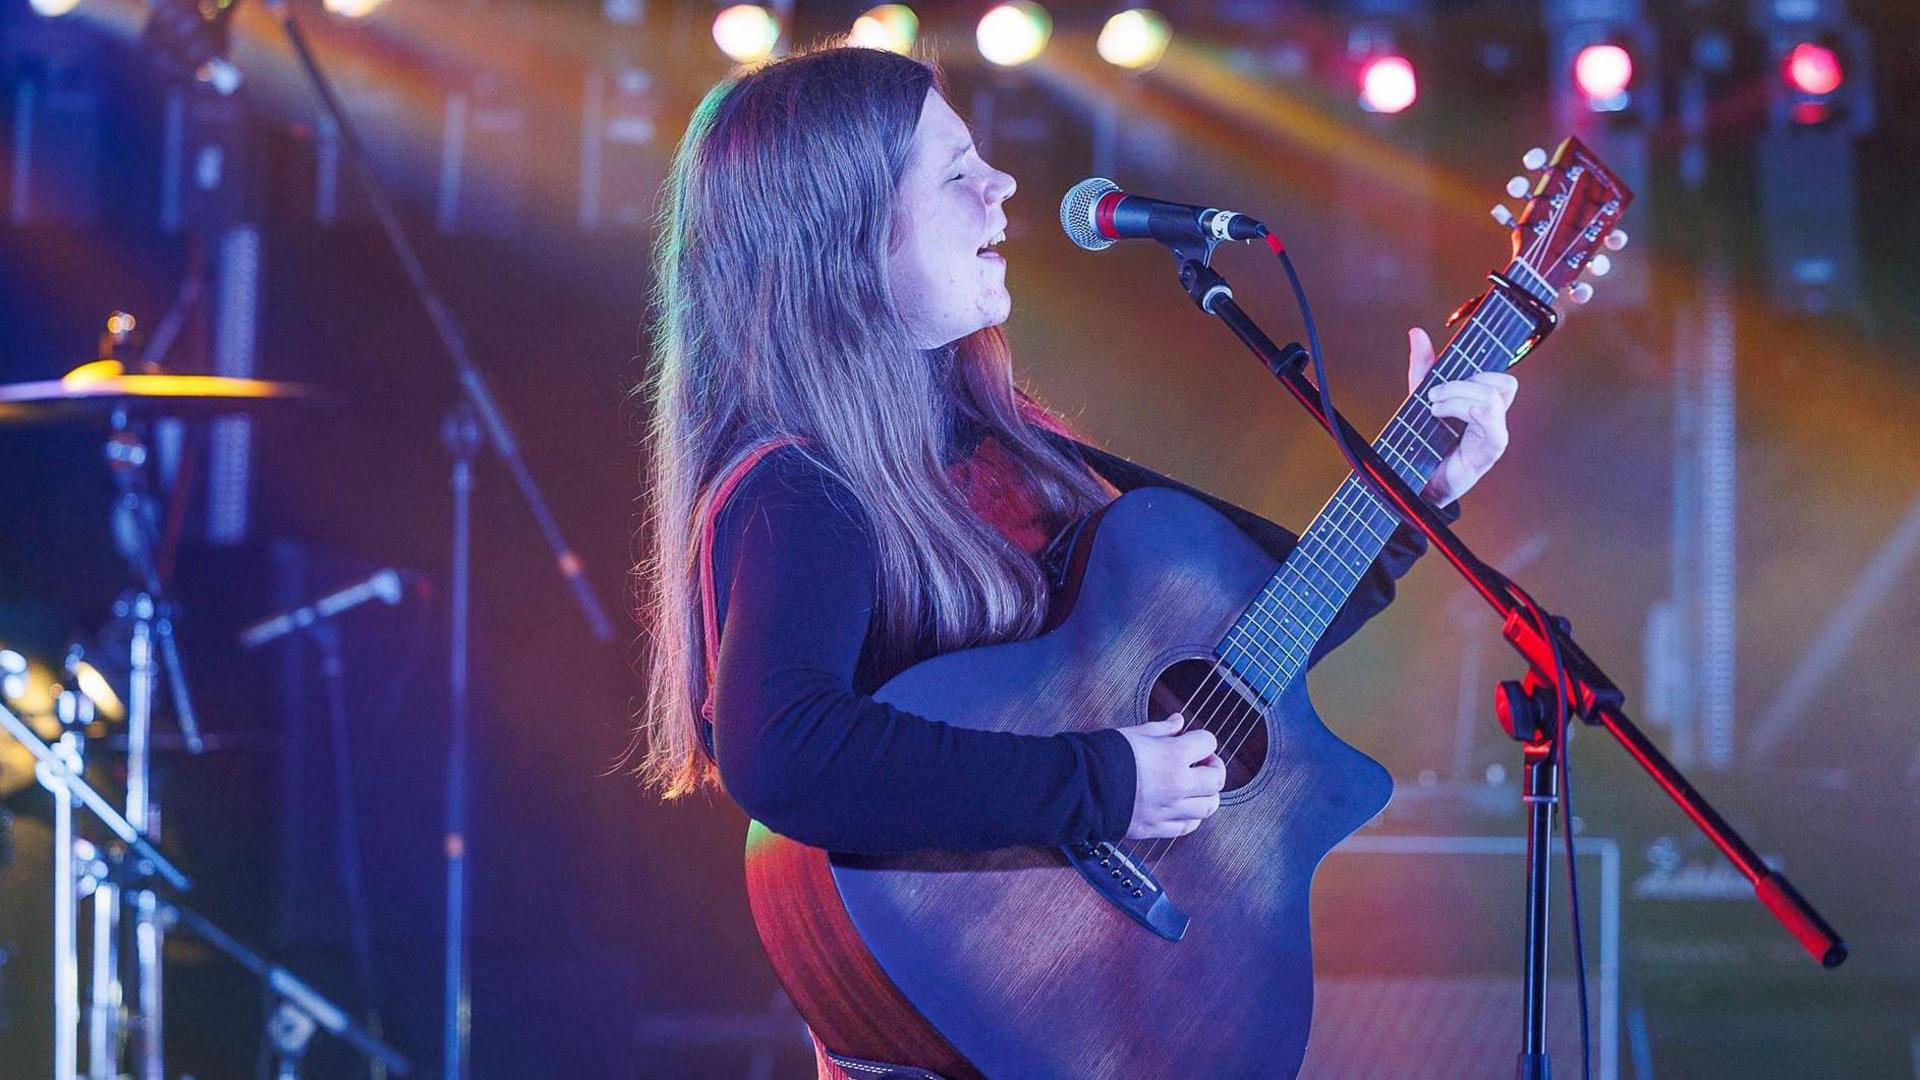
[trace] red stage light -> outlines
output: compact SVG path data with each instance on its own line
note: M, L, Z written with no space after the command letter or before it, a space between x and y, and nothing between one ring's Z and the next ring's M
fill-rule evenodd
M1634 67L1632 57L1625 48L1614 44L1598 44L1582 48L1576 57L1574 65L1575 82L1579 89L1597 109L1604 103L1614 102L1625 93L1632 80Z
M1784 74L1789 84L1800 93L1812 96L1824 96L1832 93L1840 87L1844 80L1844 72L1839 58L1832 49L1810 42L1801 42L1793 48L1784 65Z
M1417 80L1413 66L1407 58L1392 54L1371 57L1362 66L1359 73L1360 103L1367 111L1390 114L1402 112L1414 103L1418 94Z

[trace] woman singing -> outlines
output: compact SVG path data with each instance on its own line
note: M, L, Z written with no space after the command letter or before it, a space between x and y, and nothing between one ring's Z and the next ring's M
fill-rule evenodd
M1000 244L1015 180L983 160L927 65L886 52L842 47L795 56L734 77L711 92L693 117L669 179L658 253L651 409L649 554L640 570L650 646L641 775L671 798L716 782L754 818L782 836L837 853L896 853L1174 837L1194 831L1218 808L1225 770L1208 731L1183 731L1181 718L1086 733L1024 735L937 724L869 696L898 671L938 653L1034 636L1047 616L1048 584L1038 557L1055 533L1136 486L1185 486L1076 442L1017 386L1002 325L1011 308ZM1432 412L1464 422L1465 436L1424 493L1435 505L1449 505L1503 454L1513 379L1484 373L1434 390ZM1394 583L1422 550L1416 533L1400 531L1314 649L1317 658L1390 601ZM1295 542L1287 531L1217 499L1200 495L1280 560ZM1417 384L1435 358L1426 335L1411 331L1410 382Z

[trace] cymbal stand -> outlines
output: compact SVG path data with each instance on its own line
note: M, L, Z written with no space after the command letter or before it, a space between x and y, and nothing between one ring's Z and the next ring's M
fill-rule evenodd
M53 760L36 765L36 776L52 797L53 845L52 861L53 905L53 1080L76 1080L78 1073L78 1035L80 1024L79 951L77 913L81 880L77 874L74 796L68 786L57 780L59 773L79 773L84 766L83 739L76 725L66 722L85 699L73 691L65 691L59 700L63 730L52 750Z
M176 718L190 752L199 753L202 745L156 560L156 527L146 477L149 449L125 411L116 413L104 453L120 493L114 510L113 535L140 586L117 600L114 615L130 624L127 775L125 813L130 826L142 836L158 835L161 809L153 786L151 744L154 699L163 664ZM119 1075L116 1031L125 1001L118 954L118 904L129 902L134 930L135 991L132 1011L124 1021L133 1037L134 1075L141 1080L164 1080L164 1017L162 961L166 928L156 897L144 888L124 898L117 886L103 881L95 885L95 951L89 1045L91 1080L112 1080Z
M0 703L0 731L15 737L37 760L36 773L41 782L70 801L82 804L125 846L123 853L99 849L100 876L132 890L153 893L157 918L176 919L199 938L255 975L275 993L283 1008L291 1008L369 1057L377 1057L392 1075L406 1076L412 1067L407 1058L354 1023L348 1012L286 968L252 950L183 900L192 890L192 882L73 768L61 751L46 742L4 703ZM65 1076L56 1073L57 1080L71 1080L71 1071Z

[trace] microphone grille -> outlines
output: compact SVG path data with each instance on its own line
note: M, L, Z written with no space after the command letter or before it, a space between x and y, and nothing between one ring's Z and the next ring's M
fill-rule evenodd
M1100 200L1107 194L1121 190L1118 185L1106 178L1093 177L1082 181L1072 187L1063 198L1061 206L1061 223L1070 240L1081 248L1092 251L1103 250L1113 245L1114 241L1100 234L1095 226L1094 211Z

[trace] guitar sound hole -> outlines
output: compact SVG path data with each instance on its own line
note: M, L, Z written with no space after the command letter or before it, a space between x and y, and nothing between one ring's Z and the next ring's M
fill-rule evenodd
M1245 786L1257 775L1268 753L1268 730L1262 710L1235 687L1229 674L1211 658L1195 658L1178 662L1158 675L1148 699L1149 720L1160 720L1177 711L1185 716L1188 731L1200 727L1213 733L1220 744L1219 752L1227 767L1225 791L1229 793Z

